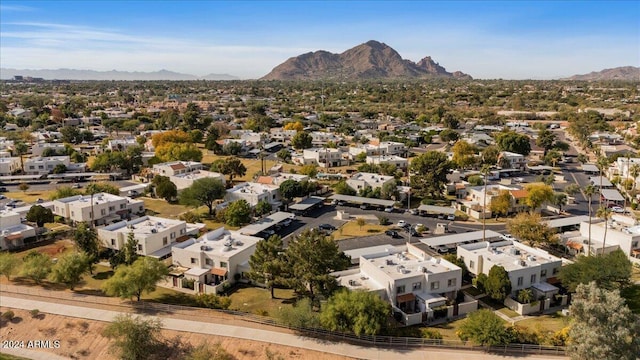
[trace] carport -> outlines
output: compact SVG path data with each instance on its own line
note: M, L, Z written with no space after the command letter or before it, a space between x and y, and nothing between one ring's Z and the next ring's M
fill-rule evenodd
M328 198L332 200L344 201L349 203L358 204L362 204L379 206L386 207L394 207L395 202L391 200L386 200L373 198L369 198L357 196L344 195L338 194L333 195Z
M304 213L317 207L321 207L324 201L324 198L315 196L311 196L295 204L289 206L288 209L294 211L298 213Z
M419 240L421 242L433 248L444 245L447 246L452 245L456 245L462 243L476 241L483 241L483 231L481 230L477 231L442 236L427 238L423 238ZM490 230L486 230L485 235L485 239L488 241L501 239L502 235L496 231Z
M257 234L274 226L287 219L294 219L295 215L291 213L285 212L277 212L253 224L248 225L240 229L239 232L244 235L252 236Z
M546 224L549 228L558 230L556 232L564 232L573 230L577 230L582 222L589 222L589 215L581 215L579 216L574 216L562 218L554 219L547 221L546 220Z
M450 207L439 206L429 205L421 205L416 209L420 212L424 212L428 214L438 214L451 215L455 214L455 209Z
M624 198L617 189L602 189L601 192L602 200L606 202L606 204L610 204L621 205L624 203Z

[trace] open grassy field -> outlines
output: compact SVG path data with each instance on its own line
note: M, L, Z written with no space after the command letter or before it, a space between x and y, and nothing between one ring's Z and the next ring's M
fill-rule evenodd
M371 223L367 223L361 227L357 224L355 220L351 220L345 224L332 234L335 240L339 240L356 237L360 237L365 236L378 234L383 232L390 227Z
M151 210L161 217L172 218L176 218L183 213L194 209L183 205L175 204L171 204L163 199L156 199L145 197L141 198L144 202L145 208Z
M430 328L437 330L442 335L444 340L461 340L456 334L456 332L459 328L467 319L465 318L446 323L432 326Z
M9 192L3 194L8 198L23 201L27 203L35 203L38 199L49 200L50 196L54 193L54 191L46 190L30 191L28 190L24 192L21 191Z
M275 299L271 299L269 290L267 289L248 287L240 287L229 295L231 299L231 304L230 309L234 310L263 315L267 314L273 316L278 309L285 306L292 306L296 298L293 290L285 289L275 289Z

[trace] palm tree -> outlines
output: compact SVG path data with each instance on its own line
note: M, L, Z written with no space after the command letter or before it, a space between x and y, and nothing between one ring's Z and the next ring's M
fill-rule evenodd
M638 164L633 164L630 168L629 172L633 179L632 196L635 196L636 190L637 179L640 174L640 165Z
M483 181L484 183L483 204L483 209L482 207L483 215L483 222L482 226L483 236L483 242L486 241L486 207L487 185L487 176L490 172L490 167L487 165L483 165L480 172L482 173L484 177Z
M602 186L603 176L604 170L608 167L609 163L610 163L608 158L604 156L600 156L597 161L597 165L599 169L600 175L600 180L599 178L600 183L599 188L599 205L601 208L602 204Z
M610 218L611 214L611 209L606 207L600 207L597 212L597 216L604 219L605 221L605 226L603 242L602 249L602 255L604 255L608 225L608 219Z
M584 188L584 196L587 198L588 202L589 218L588 237L588 246L586 254L588 257L590 254L591 236L592 214L592 195L596 193L596 189L593 185L589 185Z

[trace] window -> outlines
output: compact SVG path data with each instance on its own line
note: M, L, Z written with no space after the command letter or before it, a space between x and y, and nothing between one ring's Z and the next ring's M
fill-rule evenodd
M171 239L173 239L177 236L175 236L175 232L172 232L170 235Z
M398 286L396 290L397 295L398 294L402 294L405 293L405 287L403 284L402 286Z
M439 288L439 281L435 281L431 283L431 290L438 290Z
M638 243L638 241L634 241L633 243L632 241L632 249L634 249L638 248L639 241Z
M115 239L111 239L111 245L114 246L115 246Z
M205 261L206 265L213 266L213 260L211 259L207 259L209 258L205 259Z
M547 269L542 269L541 272L541 278L545 278L547 275Z
M553 271L553 275L555 275L559 272L559 268L554 268Z
M71 216L75 216L76 215L72 210L71 215ZM89 213L89 216L91 216L91 213Z
M197 259L195 258L191 258L191 260L190 258L191 264L196 264L197 263Z
M110 211L115 211L115 206L109 206L109 211L112 212Z
M138 244L137 247L139 251L142 251L142 245L140 244Z
M517 286L522 286L523 284L523 277L518 277L517 282Z
M101 209L101 215L106 215L106 210L105 209Z
M532 274L531 277L531 284L535 284L537 279L537 278L536 274Z
M421 282L417 282L412 284L412 289L415 290L420 290L421 288Z
M471 269L475 269L475 263L472 259L469 263L469 268Z
M180 235L181 235L185 233L185 229L180 229Z
M220 265L221 268L225 268L227 267L227 263L226 262L222 262L221 260Z
M167 237L163 237L163 245L166 246L168 242Z
M448 287L455 287L457 283L457 279L455 278L453 278L448 280Z
M120 209L124 209L125 208L125 204L120 204Z

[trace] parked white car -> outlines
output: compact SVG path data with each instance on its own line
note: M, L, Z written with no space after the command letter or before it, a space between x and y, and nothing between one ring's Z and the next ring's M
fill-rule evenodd
M399 220L397 224L398 227L404 227L406 225L406 221L402 220Z

